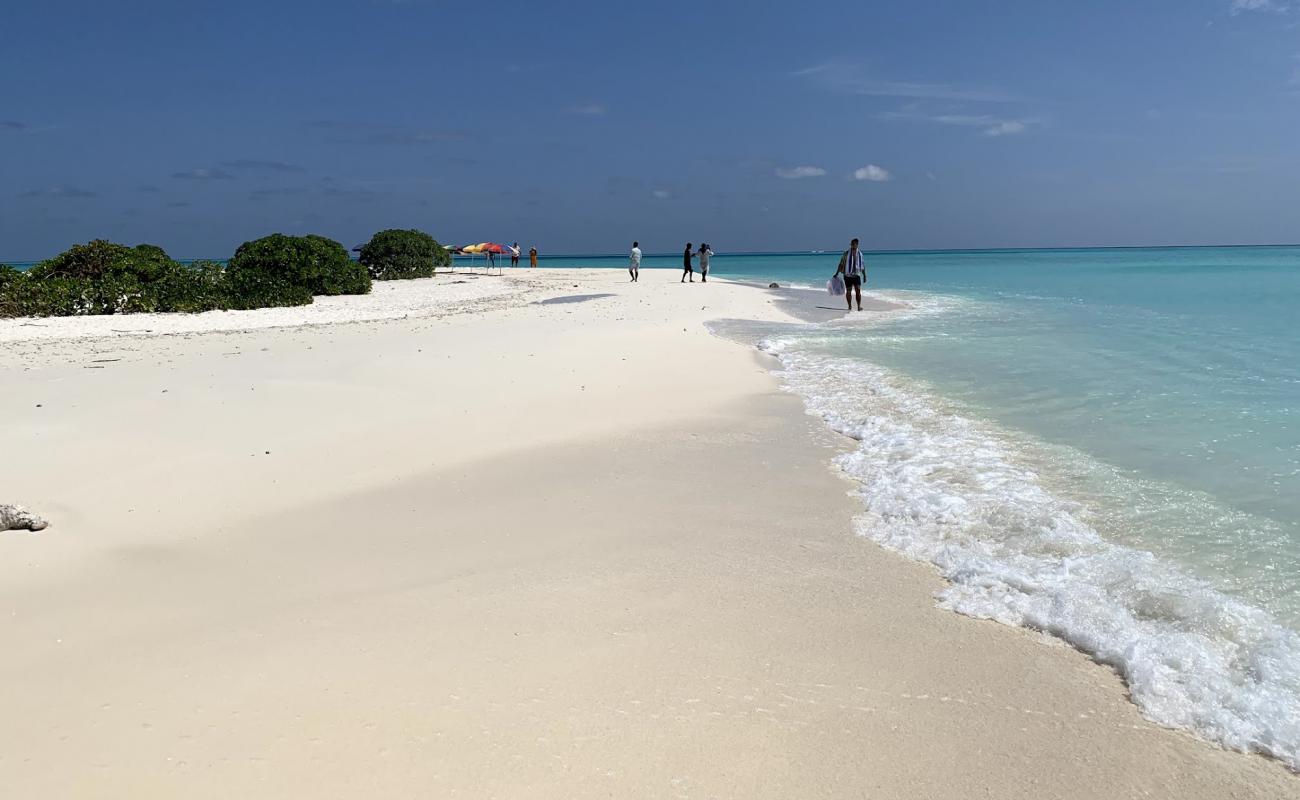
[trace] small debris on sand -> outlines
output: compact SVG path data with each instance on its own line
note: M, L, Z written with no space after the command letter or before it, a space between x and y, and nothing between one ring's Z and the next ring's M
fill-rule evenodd
M5 504L0 504L0 531L13 530L21 530L40 531L48 527L48 522L42 518L27 510L18 506Z

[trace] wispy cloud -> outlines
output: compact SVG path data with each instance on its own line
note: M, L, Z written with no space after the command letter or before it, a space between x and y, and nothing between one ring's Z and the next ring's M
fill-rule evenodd
M28 129L28 125L22 122L11 120L0 120L0 130L23 131Z
M851 174L852 179L856 181L879 182L887 182L892 180L892 174L886 169L874 164L869 164L865 166L857 169Z
M176 179L204 181L211 180L227 180L234 179L236 176L223 169L217 168L195 168L190 170L173 173L172 177Z
M795 166L797 167L779 168L775 170L775 176L789 180L825 176L826 170L820 167L812 166Z
M237 159L237 160L222 162L221 166L229 169L281 173L300 173L305 171L304 167L286 162L249 159Z
M849 62L828 62L795 71L793 76L809 81L826 90L862 96L897 97L932 100L1001 103L1020 102L1025 98L1000 88L967 84L905 81L883 79L873 75L861 65Z
M161 191L159 187L151 184L147 184L145 185L141 185L136 188L136 191L142 193L156 193Z
M1028 131L1031 125L1039 124L1039 120L1032 118L1009 118L988 114L935 113L926 111L918 104L913 104L899 110L881 113L877 115L879 119L895 121L918 121L953 126L979 128L984 135L994 137L1022 134Z
M1231 0L1230 13L1235 15L1247 12L1259 11L1285 13L1290 9L1290 4L1281 0Z
M583 116L603 116L608 114L608 109L605 105L598 103L586 103L572 106L567 109L567 113Z
M666 189L656 189L651 192L652 196L658 199L663 200L669 199L671 196L671 192Z
M166 207L175 209L191 207L191 203L187 201L171 201L166 204Z
M18 197L29 198L72 199L86 199L98 197L97 193L73 186L59 185L44 189L22 192Z
M1014 135L1024 133L1027 129L1027 123L1017 120L1004 120L997 123L990 127L984 129L984 134L988 136L995 136Z

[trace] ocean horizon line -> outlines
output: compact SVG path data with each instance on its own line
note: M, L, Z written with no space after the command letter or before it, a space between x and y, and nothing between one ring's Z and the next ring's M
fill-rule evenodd
M1085 246L946 248L864 249L864 255L916 255L941 254L1123 251L1159 251L1178 250L1300 248L1300 242L1288 243L1172 245L1119 245ZM815 255L839 252L840 246L826 248L767 251L737 251L719 250L715 257L767 257ZM626 252L606 253L539 253L538 260L583 259L619 259L628 257ZM44 259L0 259L0 264L18 267L29 267L55 256L48 256ZM176 258L183 263L203 261L227 262L230 256L222 258L185 256ZM676 251L646 253L645 258L676 257L682 253ZM502 255L501 260L508 260L509 255Z

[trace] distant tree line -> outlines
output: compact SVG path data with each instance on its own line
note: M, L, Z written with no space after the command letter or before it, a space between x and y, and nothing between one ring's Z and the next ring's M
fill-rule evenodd
M185 265L171 258L162 248L147 244L131 247L102 240L80 244L23 272L0 264L0 317L97 315L157 312L192 313L213 310L267 308L310 304L316 295L367 294L373 281L427 277L451 263L451 253L428 234L415 230L385 230L374 235L361 249L359 261L353 261L340 243L324 237L275 234L242 244L226 265L207 260Z

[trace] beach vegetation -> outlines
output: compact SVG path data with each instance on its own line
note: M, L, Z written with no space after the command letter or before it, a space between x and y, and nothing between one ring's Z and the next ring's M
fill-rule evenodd
M78 244L57 256L39 263L27 272L8 276L0 284L0 316L60 316L208 310L225 307L225 288L214 288L212 276L174 261L161 248L151 245L131 247L103 240L95 240L85 244Z
M22 279L24 273L11 266L0 263L0 291L14 282Z
M427 233L417 230L390 229L378 232L360 250L359 259L374 280L385 280L425 278L434 276L437 268L450 266L450 252Z
M275 234L242 244L226 267L226 279L234 308L255 308L310 304L313 295L365 294L371 290L371 278L365 267L351 259L341 244L324 237L312 235L299 237Z
M221 309L247 309L311 304L313 295L361 294L370 291L371 279L365 267L351 259L340 243L320 236L289 237L278 234L241 245L228 267L208 260L185 264L172 259L160 246L144 244L132 247L100 239L80 244L23 272L0 264L0 317L95 315L141 313L193 313Z
M75 245L59 255L36 264L28 273L28 277L36 280L69 279L101 280L115 276L134 273L135 265L132 256L132 248L104 240L94 240L88 243ZM141 254L141 260L152 260L153 253Z

